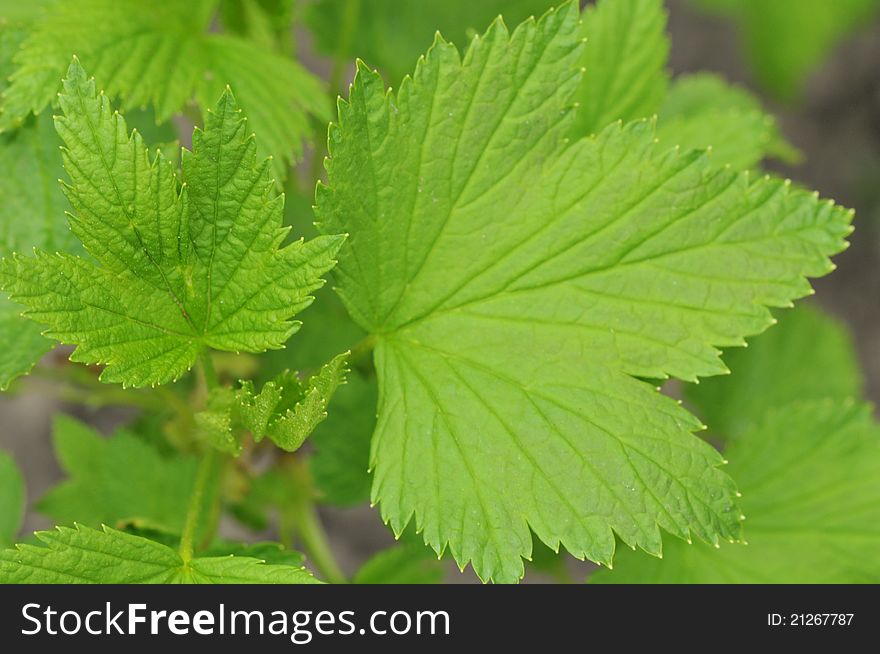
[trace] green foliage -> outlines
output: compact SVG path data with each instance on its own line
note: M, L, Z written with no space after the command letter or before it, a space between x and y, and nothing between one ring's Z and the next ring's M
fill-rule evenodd
M38 509L58 523L69 524L76 522L95 527L105 524L119 528L129 525L177 534L183 531L188 499L192 493L196 477L197 459L185 456L163 457L151 446L132 434L122 431L109 438L104 438L86 426L70 418L60 417L55 421L54 438L55 451L61 466L69 478L48 492L39 502Z
M378 391L375 378L365 379L354 372L334 397L333 409L325 421L317 427L310 440L316 449L310 458L310 470L322 500L333 505L348 506L368 501L370 494L370 477L368 473L371 436L374 432Z
M549 546L610 564L616 534L629 544L660 552L660 527L683 537L690 535L713 542L739 535L733 483L718 468L722 457L690 433L701 423L636 377L695 379L725 372L716 348L735 345L772 324L767 306L784 306L811 291L805 277L823 275L833 269L827 257L843 249L852 214L773 178L756 179L715 167L700 153L683 154L657 147L650 122L616 125L569 144L582 51L577 8L568 4L535 22L525 22L511 35L499 20L460 57L456 48L439 38L396 94L387 94L381 77L362 66L330 132L329 186L318 186L317 211L321 231L350 233L336 270L339 292L354 320L376 337L375 361L380 383L379 419L373 442L374 498L397 533L412 520L438 553L448 547L459 563L471 562L482 579L517 581L531 548L530 528Z
M710 425L714 436L730 440L738 438L754 421L758 420L769 410L799 400L816 400L826 398L841 400L861 396L863 381L852 339L843 326L834 319L808 304L791 311L781 312L778 326L750 342L747 349L732 349L724 356L732 375L709 379L700 384L686 387L686 397L696 408L701 418Z
M273 542L239 543L220 541L214 543L201 553L203 557L231 556L258 559L272 565L282 565L302 567L305 560L303 553L284 548L281 544Z
M804 80L822 61L842 39L876 15L880 6L876 0L733 0L697 0L697 4L731 17L737 22L748 57L759 80L771 91L783 99L792 99L800 90Z
M725 453L743 496L745 545L723 545L719 551L699 543L666 542L662 560L627 551L617 555L614 571L597 573L592 580L611 583L876 583L880 578L880 560L865 553L876 551L880 542L880 432L869 406L851 399L859 395L861 379L851 341L842 327L829 317L806 305L784 316L779 327L755 340L752 348L730 354L732 376L712 380L690 390L689 397L717 433L730 439Z
M718 77L710 74L696 74L676 78L658 112L658 126L657 137L664 146L678 145L684 150L701 149L711 145L713 162L730 165L736 169L745 169L757 166L766 156L789 162L797 162L799 154L781 135L774 119L764 112L759 102L745 90L728 84Z
M266 383L260 393L256 394L252 383L244 382L240 396L240 415L244 427L250 431L257 442L267 437L282 449L291 452L297 450L312 432L327 416L327 406L340 384L346 381L348 352L335 357L304 383L300 383L295 373L283 373L277 380Z
M71 232L64 217L69 205L57 181L64 173L59 152L61 141L55 131L52 118L47 112L37 117L28 118L19 129L0 136L0 167L5 171L0 179L0 255L8 256L14 252L28 252L35 248L81 255L82 248ZM5 389L14 378L28 372L53 345L52 341L41 336L42 329L31 321L21 318L24 308L8 300L5 294L0 294L0 389ZM26 30L19 27L0 26L0 85L13 70L12 57L26 36ZM151 111L132 111L140 132L157 142L175 140L174 132L165 127L157 127ZM170 150L179 152L179 146L173 145Z
M779 133L774 119L763 110L759 101L745 90L728 84L715 75L701 74L679 77L670 85L666 68L669 46L666 34L666 14L662 0L601 0L594 6L590 6L582 17L585 42L582 55L583 75L576 97L579 106L574 123L574 134L580 136L596 133L616 120L628 121L646 117L658 116L657 138L665 146L679 145L683 150L711 148L714 163L731 165L735 169L745 169L755 166L768 157L794 162L798 154Z
M307 9L306 20L315 36L317 48L325 54L349 61L360 58L381 69L392 84L397 85L411 70L412 64L431 43L437 31L463 49L474 35L502 13L509 24L517 24L531 15L541 15L553 4L552 0L445 0L441 2L427 2L421 0L319 0Z
M626 550L617 556L614 570L597 573L593 581L617 583L874 583L880 582L880 559L873 555L880 547L880 430L872 419L870 406L850 401L820 400L794 403L769 411L757 425L747 431L729 447L730 473L737 479L743 495L742 507L747 517L743 533L748 544L724 545L718 550L700 543L667 542L661 559Z
M289 318L312 302L309 293L321 285L320 275L331 268L342 237L321 237L280 247L288 230L281 227L282 198L275 196L267 162L257 163L255 145L231 93L227 89L203 130L195 131L193 151L183 153L183 188L178 184L173 167L158 154L152 161L138 133L128 133L124 119L112 111L107 97L98 93L76 60L70 68L60 100L65 116L57 120L57 128L66 144L65 165L72 179L66 191L76 214L70 218L71 228L98 264L75 256L37 251L36 256L5 259L0 270L0 285L29 308L28 316L49 326L48 335L77 346L71 360L105 364L102 380L130 386L156 385L177 379L190 368L205 347L233 351L257 352L281 347L299 326Z
M360 584L436 584L441 582L444 576L443 567L435 554L420 543L400 543L394 547L381 551L364 564L354 576L353 583Z
M194 415L203 439L221 451L237 456L241 453L243 433L247 431L257 444L267 437L284 451L295 452L314 430L327 416L327 406L339 386L346 382L348 352L335 357L307 380L301 381L297 372L285 371L269 382L257 394L252 381L243 381L239 389L215 388L209 395L206 409Z
M0 129L16 127L0 136L0 290L0 360L0 389L29 370L56 340L76 346L70 358L95 367L43 364L59 397L96 406L126 402L146 413L108 439L67 417L56 421L55 447L66 476L36 507L63 526L0 554L0 583L314 583L304 561L329 582L349 581L333 557L317 505L374 502L401 543L374 556L349 580L358 583L438 583L445 575L444 553L488 581L515 582L530 568L569 580L564 552L608 566L595 581L878 581L880 568L863 554L878 549L878 429L858 397L862 381L848 337L832 320L809 308L779 315L783 325L764 337L776 310L812 293L808 279L829 273L851 230L852 213L780 179L743 172L770 157L792 162L799 156L755 97L709 74L670 78L663 0L600 0L582 13L574 0L548 12L546 0L463 2L316 0L306 11L319 50L333 55L330 86L339 86L356 55L385 71L386 81L362 62L328 135L327 182L317 187L314 230L310 195L318 167L288 176L289 157L318 126L328 100L319 83L291 58L301 4L288 0L198 0L191 3L84 0L19 7L0 1ZM22 520L23 483L10 458L0 453L0 545L14 542ZM254 530L275 530L277 542L237 543L216 536L229 513ZM669 378L684 381L684 407L655 385ZM191 149L179 148L199 115ZM245 120L228 83L244 101ZM128 120L111 108L117 97Z
M232 32L246 37L263 46L286 50L286 43L290 39L291 25L295 11L295 0L221 0L219 10L220 18L225 28Z
M49 249L73 249L76 242L63 219L64 211L69 207L57 181L63 172L58 151L61 142L55 132L50 116L42 116L37 119L31 119L18 131L0 136L0 165L5 173L0 178L0 195L4 200L0 209L0 245L4 254L15 250L37 246Z
M0 547L11 544L20 530L24 515L25 503L25 489L24 480L12 457L0 449Z
M71 252L79 252L63 218L67 203L57 182L62 173L58 151L60 143L48 115L29 120L25 126L13 133L0 136L0 182L0 255L7 256L17 251L28 250L34 247ZM52 346L52 342L42 336L39 326L20 317L24 308L10 301L4 293L0 292L0 389L5 389L13 379L30 371L33 366Z
M669 46L664 30L666 23L665 9L661 0L600 0L597 4L588 8L583 17L583 33L586 40L581 61L584 71L583 80L575 97L580 105L574 123L577 134L594 134L616 120L628 121L653 115L661 103L667 89L667 76L665 70Z
M150 104L155 109L157 121L165 121L174 113L189 109L194 98L204 109L210 108L227 84L248 100L245 109L260 137L265 154L273 154L282 161L299 152L301 142L309 130L309 116L326 117L325 97L319 82L295 62L258 43L237 36L207 31L215 10L216 0L141 2L137 0L68 0L55 4L34 27L20 52L15 57L16 69L3 96L0 129L13 128L30 113L40 113L53 101L72 54L78 55L86 67L107 84L107 94L121 97L124 109ZM275 173L283 176L284 168L279 166Z
M174 550L157 542L105 527L100 531L78 526L74 528L61 527L36 534L39 545L24 544L0 552L0 583L104 583L147 584L172 583L197 584L208 583L245 584L316 583L315 579L302 567L286 565L272 565L255 558L234 556L199 557L186 561Z

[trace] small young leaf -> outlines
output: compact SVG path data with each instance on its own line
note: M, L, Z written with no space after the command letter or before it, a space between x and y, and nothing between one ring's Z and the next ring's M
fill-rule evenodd
M735 348L725 353L725 360L733 374L709 379L700 384L686 387L684 393L716 437L735 439L769 410L797 400L858 398L862 393L863 379L854 345L845 327L835 319L810 305L803 305L791 311L781 312L779 326L751 341L747 349Z
M253 396L253 385L246 383L242 390L240 412L244 426L251 431L256 441L268 438L285 451L292 452L298 449L306 439L327 416L327 406L339 385L346 381L348 352L336 356L326 364L300 388L293 375L287 374L286 386L296 385L301 394L292 405L290 399L285 403L285 386L278 382L268 382L259 395Z
M0 450L0 547L12 544L20 529L24 515L25 503L25 489L24 480L12 457Z
M65 584L88 583L113 584L301 584L318 583L305 568L288 565L272 565L251 557L227 556L196 557L186 563L176 551L160 543L105 527L100 531L81 526L75 528L59 527L54 531L37 532L38 545L17 545L14 549L0 550L0 583L15 584Z
M536 22L525 22L511 34L499 20L461 56L455 48L439 39L396 93L387 92L380 77L362 66L330 135L329 186L319 186L316 203L320 230L350 233L335 274L343 301L359 325L376 336L375 361L380 384L379 417L372 447L373 497L396 533L414 519L426 541L439 553L448 546L459 564L471 561L481 578L516 582L531 548L531 528L545 544L609 564L618 534L626 543L659 552L662 529L711 541L738 536L734 483L719 469L721 455L690 433L701 427L695 418L639 378L692 380L726 371L716 348L737 344L773 323L767 306L783 306L811 292L806 277L824 275L833 268L827 257L844 249L852 213L772 178L757 179L716 167L700 153L679 153L655 146L651 123L614 124L595 137L570 142L573 97L580 82L581 41L577 7L569 2Z
M304 397L305 389L296 372L284 371L274 379L264 384L260 393L256 393L253 382L249 381L243 381L238 395L239 401L238 409L243 427L252 433L257 443L265 438L272 424L281 416L297 404Z
M80 362L106 364L101 380L132 386L155 385L177 379L191 367L204 347L230 351L258 352L281 347L299 325L289 319L313 300L309 294L321 285L320 275L332 268L342 236L321 237L280 247L288 231L280 225L283 199L275 195L266 162L257 163L255 143L228 89L202 130L195 130L193 152L183 151L184 188L179 189L173 167L159 156L152 162L138 133L128 134L123 117L111 110L107 96L99 95L78 62L72 62L60 101L66 116L56 119L57 129L66 143L65 164L73 183L65 189L76 213L69 219L74 232L98 264L68 255L38 251L33 259L19 256L1 262L0 285L28 308L29 317L49 325L48 335L78 346L71 358Z
M242 445L238 433L237 416L239 401L235 392L227 388L216 388L211 391L208 397L206 408L194 414L194 418L197 429L197 437L204 442L220 451L237 457L242 451Z
M744 537L748 544L723 544L719 550L698 542L692 545L676 540L666 542L662 559L626 550L618 555L613 571L598 571L590 581L612 583L880 583L880 492L880 430L871 418L871 406L846 401L823 400L792 404L770 411L761 422L732 444L728 452L730 471L742 489L742 507L745 514Z

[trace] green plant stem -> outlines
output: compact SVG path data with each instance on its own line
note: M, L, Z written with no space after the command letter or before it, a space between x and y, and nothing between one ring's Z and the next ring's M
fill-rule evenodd
M205 454L200 462L194 487L189 502L183 532L181 538L179 550L180 555L185 564L189 563L193 558L195 538L204 503L205 493L215 470L220 455L215 449L211 448Z
M213 448L209 448L202 458L198 469L195 484L189 502L183 532L181 538L179 550L180 555L185 564L193 559L195 537L205 504L205 496L207 489L210 484L220 460L220 453ZM219 386L218 380L210 352L206 349L200 356L200 369L208 392ZM213 488L215 496L211 498L211 518L208 532L206 539L210 538L219 520L219 498L215 495L220 484L215 484Z
M300 543L317 570L328 582L335 584L347 584L347 579L331 551L327 537L316 511L314 504L310 502L297 502L291 509L290 519L295 525L295 529Z
M200 356L201 370L207 389L209 392L219 386L219 382L209 350L204 350Z

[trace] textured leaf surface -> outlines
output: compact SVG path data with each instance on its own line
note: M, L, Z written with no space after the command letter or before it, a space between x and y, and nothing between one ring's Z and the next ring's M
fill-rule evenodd
M481 30L501 13L513 25L532 15L541 15L555 3L551 0L445 0L441 2L427 2L421 0L319 0L307 10L306 20L316 39L316 47L325 54L339 57L345 60L363 59L382 70L390 82L396 86L405 75L411 73L411 65L430 45L436 32L442 33L445 38L464 48L477 30ZM345 30L350 30L350 37L346 40L343 35Z
M845 327L817 308L809 305L803 305L791 311L780 312L780 325L751 341L747 349L734 348L725 354L725 360L731 371L732 375L708 379L701 384L686 387L685 394L715 436L733 439L738 437L767 411L797 400L857 398L861 396L863 380L853 342Z
M0 449L0 545L4 546L13 543L21 527L25 508L25 487L24 480L15 463L14 459Z
M348 352L335 357L309 378L305 384L299 384L295 373L287 373L278 380L266 383L259 394L255 393L252 383L246 381L240 393L240 412L242 423L253 435L257 443L267 437L282 449L291 452L297 450L314 430L327 416L327 406L340 385L346 383Z
M443 580L444 574L443 564L432 551L419 543L401 543L375 555L360 568L351 581L356 584L438 584Z
M764 112L759 101L745 90L728 84L721 78L708 74L696 74L677 78L671 87L659 111L657 137L664 146L679 145L683 150L712 148L712 160L718 164L728 164L737 169L752 168L767 156L790 162L798 160L798 153L781 135L773 117Z
M69 478L48 492L39 502L38 509L57 523L70 524L75 522L97 527L103 524L119 527L129 524L178 534L182 531L188 503L196 477L197 460L187 457L162 457L151 445L123 431L109 438L103 438L87 426L67 417L58 417L53 434L56 456Z
M195 131L193 152L184 151L182 169L186 185L180 189L172 166L159 155L152 161L138 133L128 134L124 118L111 110L107 96L95 94L95 85L74 60L60 100L65 114L56 125L67 147L63 161L72 181L66 192L76 214L70 218L71 228L98 264L68 255L37 251L36 256L7 259L0 270L0 284L29 309L29 317L50 326L47 335L78 346L71 358L81 362L107 364L101 379L135 387L175 380L190 368L205 346L221 350L256 352L280 348L299 326L290 318L311 302L310 293L321 285L320 275L331 268L342 237L322 237L281 246L288 230L281 227L283 198L275 195L266 162L258 163L255 144L230 92L225 92L203 131Z
M666 14L662 0L599 0L596 5L588 7L583 16L583 34L586 39L581 62L585 71L576 98L580 105L575 122L575 131L579 136L595 133L616 120L628 121L653 115L663 100L668 82L665 69L670 44L665 34Z
M233 390L225 387L219 387L212 390L207 399L206 406L203 410L195 413L194 420L196 427L196 437L220 451L233 456L239 456L243 449L237 422L238 398Z
M880 583L880 467L880 430L872 419L870 406L844 401L815 401L791 404L770 412L761 422L732 444L727 454L730 461L730 472L742 488L742 507L747 516L743 529L747 545L724 545L718 550L700 543L689 545L678 540L666 543L662 560L640 553L626 551L618 555L613 571L597 572L592 581L613 583Z
M851 214L774 179L757 180L714 167L699 153L681 154L656 147L650 122L611 126L596 137L568 143L581 54L577 7L570 3L538 22L526 22L511 35L499 21L460 58L456 48L439 40L396 94L387 94L379 77L362 68L330 134L329 187L319 187L317 202L321 230L350 232L336 275L341 295L355 321L377 336L375 359L380 382L379 419L373 442L374 498L396 532L412 520L437 552L447 547L461 564L471 561L481 578L512 582L523 576L522 558L531 551L530 526L544 543L599 562L611 562L615 531L625 542L658 552L661 528L711 541L736 537L739 528L732 481L718 469L721 455L689 433L701 427L696 419L636 377L693 379L725 371L715 347L734 345L772 323L766 306L781 306L811 291L805 277L826 274L832 267L826 256L843 249Z
M186 564L176 551L162 544L105 527L100 531L78 526L74 528L59 527L54 531L37 532L36 536L41 545L19 545L12 549L0 551L0 583L37 583L168 584L176 583L191 584L297 584L317 582L303 567L266 564L256 558L232 556L196 557Z
M308 116L326 117L325 95L319 82L298 64L264 47L240 37L207 32L216 2L212 0L143 2L136 0L70 0L57 4L38 25L15 60L18 66L3 97L0 129L9 129L31 112L39 113L53 100L71 57L75 53L98 79L105 80L107 94L121 97L125 109L147 104L154 107L159 122L184 109L195 96L205 109L210 108L227 83L247 102L245 107L266 154L274 154L280 162L300 151L300 143L309 131ZM284 171L279 164L276 173Z
M844 37L864 24L880 11L880 4L875 0L776 0L699 0L699 4L727 13L738 22L746 50L758 78L767 88L783 98L791 98L800 91L803 81L822 61Z

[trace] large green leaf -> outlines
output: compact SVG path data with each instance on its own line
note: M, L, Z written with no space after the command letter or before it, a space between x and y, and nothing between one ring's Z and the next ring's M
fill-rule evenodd
M531 551L530 527L544 543L602 563L612 561L615 531L625 542L657 552L661 546L660 529L713 541L738 536L733 483L719 469L721 455L691 434L700 422L636 377L693 379L726 371L716 347L734 345L772 324L768 306L783 306L811 291L805 278L830 272L828 256L843 249L852 214L780 181L717 169L701 153L681 153L656 146L650 122L610 126L595 137L570 142L573 97L580 81L581 43L577 7L570 3L538 20L524 23L511 35L499 21L461 57L455 47L439 39L396 94L387 92L379 76L362 67L330 133L329 186L318 187L318 226L327 233L349 232L336 273L340 295L359 326L374 334L376 367L380 382L379 419L373 442L374 498L397 533L412 520L438 553L448 546L459 563L471 561L481 578L513 582L523 575L522 559Z
M823 400L789 405L769 412L763 420L729 447L730 471L740 485L745 515L744 534L747 544L723 545L719 550L698 542L692 545L676 540L666 543L662 559L627 550L618 555L613 571L601 571L593 576L595 582L613 583L880 583L880 430L871 418L871 407L847 401Z
M60 102L65 115L57 120L57 128L67 146L64 159L72 184L65 188L75 212L70 227L98 264L68 255L37 251L36 256L4 259L0 272L0 285L28 308L28 316L49 326L48 335L78 346L71 358L79 362L107 364L101 379L134 387L175 380L190 368L203 348L253 352L280 348L299 326L290 318L311 302L310 293L323 284L319 276L331 268L342 237L322 237L281 246L289 230L281 226L283 198L275 195L267 161L257 162L255 143L228 89L208 119L205 131L195 131L193 152L183 151L184 188L179 187L173 166L159 154L152 161L138 133L128 134L124 118L112 111L106 95L96 95L94 84L74 60Z
M702 384L686 387L686 395L715 435L730 439L736 438L769 410L797 400L857 398L861 396L863 380L853 342L845 328L834 319L808 304L791 311L780 312L780 325L750 342L747 349L735 348L726 353L725 360L733 374L705 380Z
M23 544L0 552L0 583L17 584L101 583L106 584L299 584L317 582L304 567L268 564L256 558L237 556L197 557L185 562L176 551L160 543L105 527L100 531L78 526L74 528L59 527L54 531L37 532L38 545Z

